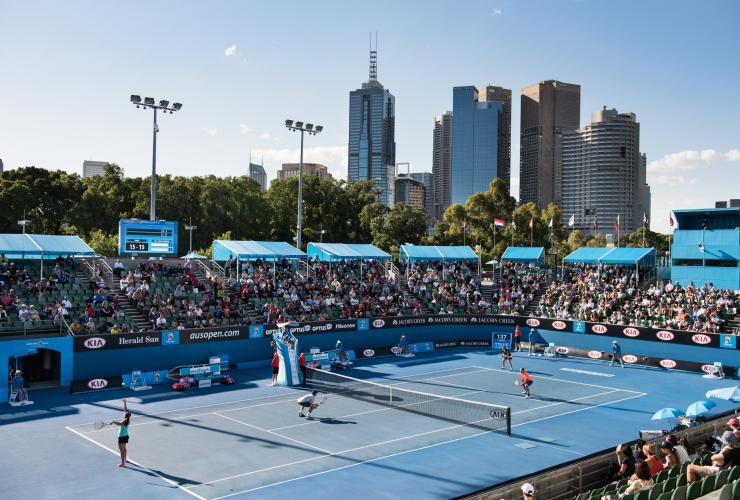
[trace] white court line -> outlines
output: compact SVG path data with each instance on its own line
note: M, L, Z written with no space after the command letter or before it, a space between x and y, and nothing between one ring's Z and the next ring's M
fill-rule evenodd
M223 415L219 413L213 413L215 415L240 424L263 432L268 433L281 438L300 444L300 445L314 449L323 453L329 454L333 452L331 452L322 448L303 442L299 440L288 437L266 429L250 424L246 422Z
M178 488L180 490L200 500L207 500L205 497L201 496L194 492L190 491L185 487L175 481L169 479L136 461L132 460L127 457L127 461L141 468L158 477L167 483ZM119 452L112 449L79 432L68 426L64 427L70 431L114 455L119 456Z
M387 455L310 474L277 482L217 497L210 500L218 500L259 490L295 481L317 476L336 471L385 459L443 445L476 437L485 434L492 432L487 431L479 433L417 448ZM598 407L644 396L644 394L641 394L605 403L542 418L519 424L512 425L512 428L521 426L570 414L588 410ZM255 473L282 467L291 466L308 460L304 460L293 463L229 477L205 483L203 485L213 484L213 483L245 476ZM327 457L324 456L309 460L313 460ZM349 451L337 453L345 453L356 450L347 450ZM439 432L446 429L441 429L433 432ZM362 448L365 448L376 445L370 445ZM561 451L571 451L569 450L561 449Z
M624 389L622 389L594 384L592 384L557 378L546 376L542 376L539 380L553 381L557 381L561 382L593 387L604 389L616 389L631 393L645 395L645 393ZM512 372L509 370L505 370L494 368L476 367L482 370L486 371L494 371L508 373L512 374L516 374L516 372Z
M216 406L233 404L256 400L287 396L287 394L275 394L277 395L272 395L249 398L227 402L215 403L170 410L154 413L141 413L133 411L132 414L135 416L149 416L149 417L167 414L181 411L185 411ZM71 427L89 426L99 421L98 420L85 423L77 424ZM192 415L195 416L199 416L204 414ZM120 415L120 410L117 411ZM179 417L180 419L185 417Z
M528 412L550 407L574 402L599 396L622 391L619 389L616 389L604 392L590 395L570 400L558 402L536 407L518 411L511 414L515 415Z

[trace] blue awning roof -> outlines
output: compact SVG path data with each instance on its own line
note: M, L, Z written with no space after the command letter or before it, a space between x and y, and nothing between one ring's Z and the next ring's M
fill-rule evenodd
M502 261L523 262L544 262L545 251L544 247L508 247L505 251L501 258Z
M437 261L446 260L458 261L463 260L478 260L478 255L468 246L420 246L407 244L401 246L400 251L401 260L413 261L422 260L433 260Z
M305 253L289 244L284 242L247 241L215 240L212 245L214 261L227 261L230 255L235 258L237 257L241 260L253 260L257 259L274 260L283 258L292 259L296 259L306 257Z
M32 259L74 256L82 257L95 255L95 251L77 236L61 235L12 234L0 234L0 253L9 259Z
M614 248L599 261L603 264L612 264L633 265L637 263L654 265L655 262L656 252L654 248Z
M563 261L567 263L606 264L634 265L638 263L645 265L654 265L655 261L656 253L654 248L601 248L581 247L564 258Z
M331 243L316 243L312 242L308 244L307 251L309 257L317 258L322 261L333 261L347 259L364 259L387 260L391 258L390 254L385 252L373 245L369 244L353 244Z

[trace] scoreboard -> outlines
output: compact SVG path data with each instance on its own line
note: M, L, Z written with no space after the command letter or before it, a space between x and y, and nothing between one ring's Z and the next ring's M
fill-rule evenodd
M120 219L119 224L119 254L140 254L168 256L177 254L178 248L178 221L157 221L133 219Z

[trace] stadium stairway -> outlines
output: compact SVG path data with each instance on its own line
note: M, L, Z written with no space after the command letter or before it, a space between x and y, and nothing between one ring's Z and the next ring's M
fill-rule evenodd
M109 291L110 295L116 300L120 309L124 311L125 316L134 328L135 331L150 330L150 325L148 319L137 309L135 305L131 304L126 294L121 291L120 286L120 278L115 277L109 263L104 259L100 259L95 263L99 266L102 272L106 287Z
M554 280L554 275L548 274L542 283L538 291L534 294L533 298L527 305L525 309L524 316L531 316L535 315L540 303L541 298L544 293L550 286Z

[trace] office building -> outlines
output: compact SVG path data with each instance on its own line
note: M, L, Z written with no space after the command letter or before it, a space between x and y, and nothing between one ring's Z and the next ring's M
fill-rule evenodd
M83 178L87 178L97 176L101 176L105 174L104 166L110 162L104 161L100 161L84 160L83 163Z
M395 97L377 80L377 50L370 50L370 71L368 81L362 84L361 88L350 92L349 107L348 175L350 180L371 180L380 202L389 207L394 203L393 191L395 183L395 175L389 176L391 172L395 173Z
M692 283L698 287L711 283L718 289L740 290L740 208L729 208L674 210L673 215L677 226L673 233L671 249L671 279L685 287Z
M328 171L327 167L323 164L311 163L307 163L303 162L303 176L312 176L317 177L321 180L332 179L332 175ZM299 176L300 163L284 163L281 168L277 173L277 178L281 180Z
M740 199L728 199L730 200L723 201L719 201L715 202L715 208L736 208L740 207ZM2 165L0 161L0 163L0 168Z
M640 126L634 113L619 113L614 109L605 109L592 113L591 123L582 128L563 132L560 139L562 151L562 179L561 205L564 221L575 215L575 228L591 232L597 223L600 233L615 233L614 226L618 216L620 221L620 231L623 235L643 226L643 214L650 220L649 189L645 182L646 157L640 153Z
M4 170L4 165L2 159L0 159L0 174L2 174Z
M433 174L429 172L414 172L410 174L411 178L422 183L424 187L424 209L427 213L428 217L428 225L432 228L434 221L434 209L433 205L434 191L434 187Z
M481 96L477 88L472 86L453 88L452 144L451 159L451 203L464 205L469 197L475 193L487 191L490 183L498 174L499 125L503 111L503 104L499 101L485 101L485 96Z
M498 133L497 166L497 176L508 184L510 183L511 163L511 119L512 97L512 90L490 85L488 86L479 88L479 95L483 96L487 102L497 101L502 103L502 111L499 116Z
M414 179L406 174L399 174L395 180L395 204L402 203L410 207L424 210L425 190L423 182Z
M261 190L265 191L267 188L267 175L263 165L257 164L250 161L249 166L249 177L260 185Z
M435 118L433 137L433 166L432 170L433 180L433 216L435 221L443 220L444 212L450 204L451 194L451 163L452 141L452 113L447 111L441 115Z
M551 203L559 204L561 172L561 156L558 147L560 143L559 139L563 131L577 129L579 125L580 105L580 86L552 80L548 80L522 88L521 103L520 153L520 203L535 202L538 207L545 208Z

